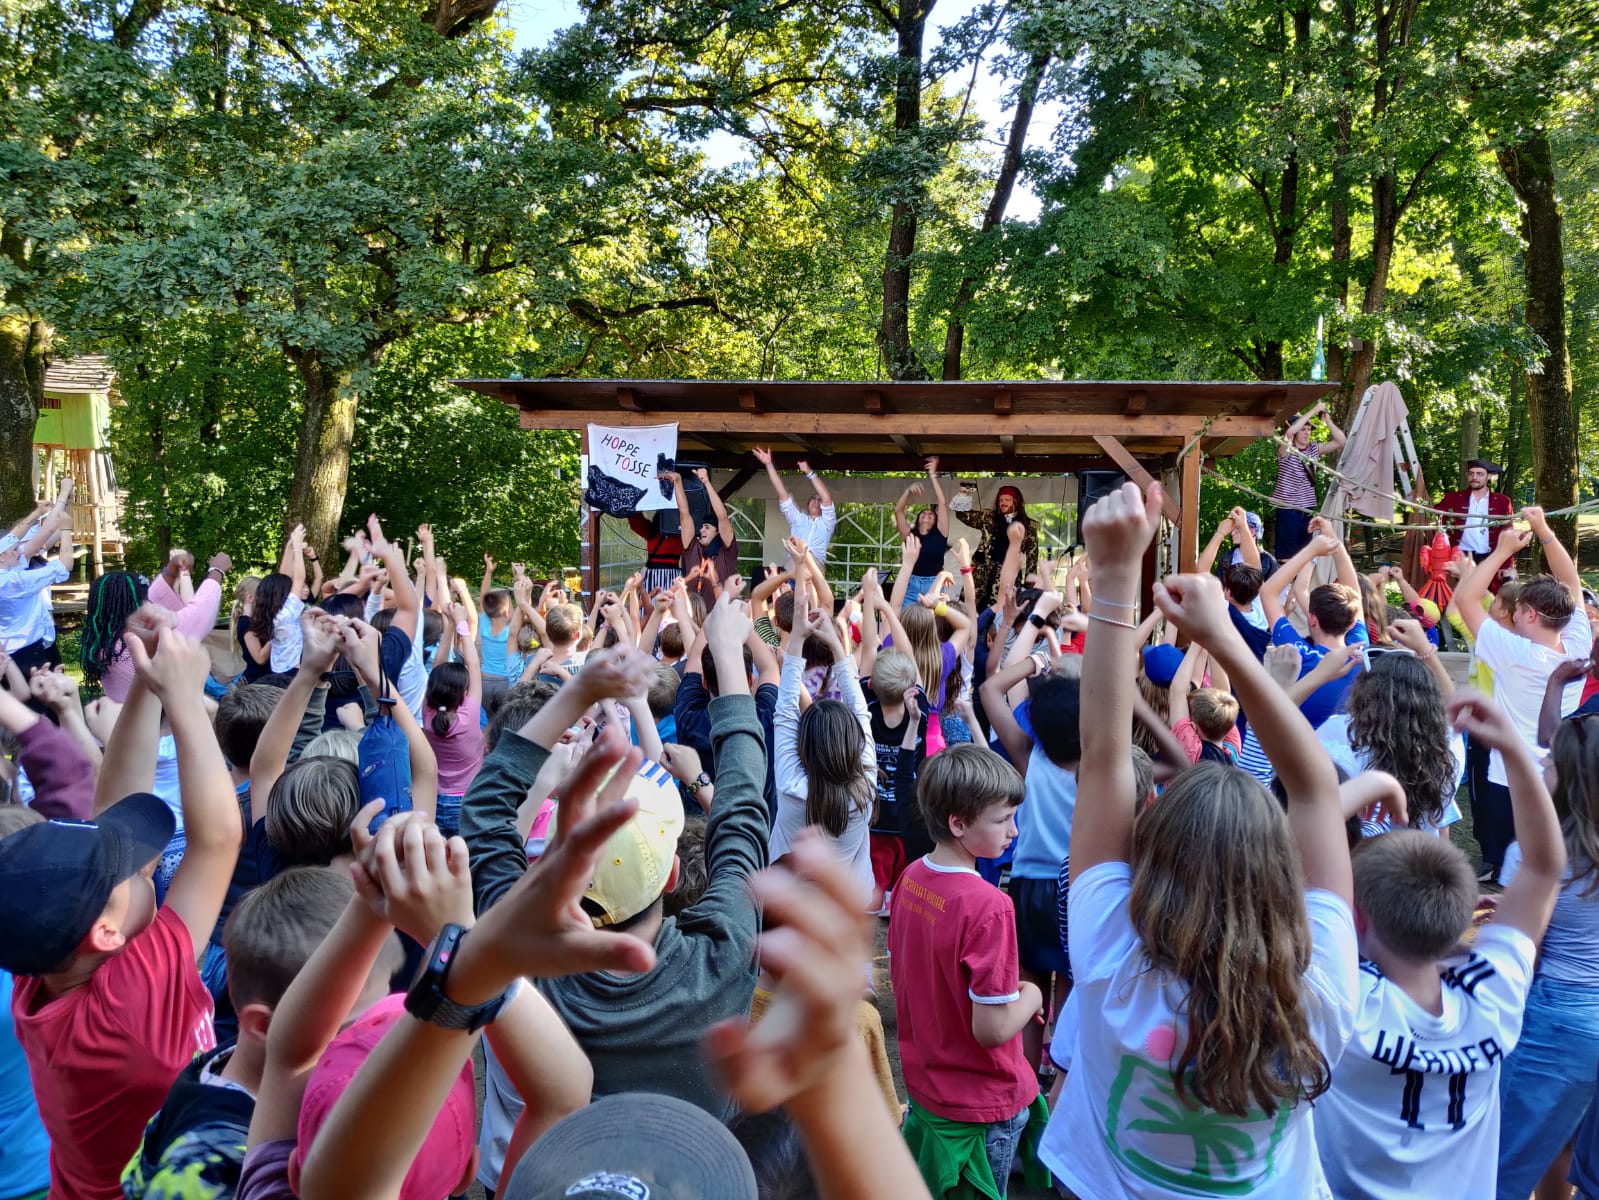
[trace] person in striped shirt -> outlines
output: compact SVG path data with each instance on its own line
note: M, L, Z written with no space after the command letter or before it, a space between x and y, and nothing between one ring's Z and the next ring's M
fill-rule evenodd
M1319 403L1302 413L1290 424L1285 435L1292 448L1279 448L1276 481L1271 501L1276 508L1274 554L1279 561L1289 559L1310 541L1309 522L1317 503L1312 464L1330 450L1337 453L1346 443L1346 436L1333 420L1324 402ZM1310 424L1318 415L1324 418L1328 431L1328 441L1311 442Z

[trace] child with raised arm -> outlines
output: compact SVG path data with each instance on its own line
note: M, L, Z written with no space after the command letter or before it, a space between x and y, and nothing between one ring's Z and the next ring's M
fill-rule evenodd
M1357 973L1349 859L1336 773L1303 716L1268 676L1234 630L1220 586L1211 576L1175 576L1156 586L1155 597L1167 619L1206 648L1229 675L1289 796L1287 812L1249 775L1225 764L1202 763L1181 774L1149 809L1139 814L1130 744L1136 684L1127 665L1134 658L1141 560L1160 523L1161 492L1128 485L1094 505L1083 522L1096 582L1082 672L1095 682L1094 702L1082 711L1078 802L1073 816L1069 905L1070 956L1080 1022L1071 1069L1044 1140L1043 1157L1069 1196L1223 1196L1290 1198L1327 1195L1312 1136L1309 1101L1323 1093L1352 1026Z
M1517 1046L1539 941L1547 927L1567 861L1558 818L1533 758L1512 720L1478 692L1461 691L1448 702L1451 719L1502 756L1523 851L1521 868L1468 948L1460 944L1471 924L1478 891L1468 859L1453 843L1424 832L1405 829L1362 841L1354 857L1354 884L1363 962L1353 1041L1333 1072L1332 1088L1317 1106L1316 1129L1322 1162L1336 1196L1357 1198L1429 1194L1483 1200L1496 1195L1500 1118L1499 1076L1505 1059Z
M1295 646L1301 653L1301 676L1308 676L1327 656L1337 657L1369 643L1357 574L1344 544L1332 534L1330 526L1318 517L1310 521L1314 539L1281 565L1263 586L1259 596L1270 626L1272 644ZM1302 638L1285 616L1281 598L1302 570L1324 555L1334 558L1338 581L1314 587L1305 603L1309 634ZM1317 687L1299 706L1315 728L1338 710L1355 676L1345 671Z
M716 770L715 794L707 821L704 852L708 882L700 901L675 917L663 915L663 895L677 882L676 838L683 811L674 787L669 796L675 823L664 805L652 812L652 821L613 843L585 910L611 936L633 938L655 948L656 969L636 978L581 974L537 984L575 1034L594 1066L596 1096L641 1089L675 1096L722 1117L727 1102L708 1073L699 1049L700 1034L717 1020L747 1014L757 975L753 955L758 918L746 890L747 878L766 863L768 815L761 791L767 753L744 662L744 641L753 634L748 617L725 595L707 617L704 635L716 664L721 693L709 705ZM517 825L518 809L558 741L595 703L638 694L653 677L654 661L633 647L598 652L519 731L504 731L469 789L462 809L462 831L471 851L477 911L482 915L514 886L528 870L524 837ZM486 1158L480 1178L488 1187L498 1183L500 1164ZM496 1133L491 1109L484 1138Z
M175 1077L194 1055L213 1048L212 1003L197 969L223 902L239 848L241 825L235 794L203 704L203 686L210 659L199 643L169 629L161 632L153 657L139 638L129 642L136 679L108 744L106 764L96 785L96 821L38 823L0 840L0 967L16 975L12 1011L31 1069L42 1118L51 1136L51 1195L109 1200L121 1195L119 1176ZM158 912L149 873L173 832L175 820L161 799L149 794L163 709L176 739L188 848Z
M461 801L484 757L484 738L481 719L483 678L478 658L477 641L473 636L464 606L456 604L451 611L461 662L440 662L430 671L425 698L422 729L438 763L439 789L436 822L445 836L453 836L458 828Z
M835 839L841 858L850 863L863 891L874 890L869 838L871 812L877 784L877 762L869 715L852 659L845 652L832 619L821 610L796 608L790 649L784 660L775 716L772 749L776 769L777 811L771 839L772 855L779 858L802 828L816 826ZM831 677L840 690L841 700L816 700L801 714L799 697L805 662L797 648L814 636L832 659Z

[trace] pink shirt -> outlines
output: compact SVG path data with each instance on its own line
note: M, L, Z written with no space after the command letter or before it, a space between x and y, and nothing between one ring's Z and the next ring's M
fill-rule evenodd
M485 754L485 743L479 703L468 695L455 715L447 733L440 736L433 728L432 720L436 710L429 706L424 706L422 725L426 739L434 750L438 769L438 790L441 795L463 795L480 768Z
M192 602L176 612L176 626L179 631L191 637L204 638L215 625L221 602L221 585L208 576L197 588ZM105 695L118 703L124 702L134 677L133 662L119 638L111 660L103 675L102 684ZM149 597L156 602L155 587L152 582Z

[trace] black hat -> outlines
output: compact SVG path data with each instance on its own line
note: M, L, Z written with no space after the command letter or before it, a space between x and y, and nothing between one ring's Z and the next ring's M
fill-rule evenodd
M501 1194L508 1200L545 1200L554 1196L572 1200L757 1200L757 1182L745 1152L724 1125L702 1109L673 1097L646 1092L605 1097L563 1119L537 1140L518 1165Z
M1467 470L1479 468L1485 471L1491 475L1503 474L1503 468L1486 460L1478 458L1468 461L1465 466Z
M158 858L173 836L177 821L165 802L150 793L134 793L101 813L97 821L46 821L27 826L0 840L0 967L17 975L42 975L58 969L75 951L103 911L114 888Z

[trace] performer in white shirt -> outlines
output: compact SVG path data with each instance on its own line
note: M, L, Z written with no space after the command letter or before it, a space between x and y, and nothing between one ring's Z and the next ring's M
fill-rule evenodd
M765 467L779 502L780 510L788 521L791 535L804 541L817 561L824 561L836 526L836 509L826 485L804 459L797 465L815 490L803 512L798 508L775 467L769 450L757 446L753 452L758 461Z

